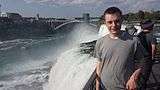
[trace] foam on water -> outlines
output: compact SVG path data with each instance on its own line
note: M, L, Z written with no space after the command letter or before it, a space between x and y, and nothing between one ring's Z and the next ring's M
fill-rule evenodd
M42 45L46 45L43 43L49 44L45 42L51 42L55 40L55 38L47 38L45 39L20 39L7 41L3 42L4 43L0 45L0 50L1 56L0 54L1 61L0 59L1 69L0 67L1 72L0 76L6 75L12 73L22 72L28 70L35 69L40 67L45 63L49 61L54 61L55 59L54 60L56 52L57 51L52 50L52 47L48 47L49 45L46 46L46 47ZM49 54L47 54L51 52L54 52L54 56L53 53ZM46 49L46 53L44 50L44 49ZM42 53L41 55L41 51L43 51ZM41 48L42 50L40 50Z
M59 37L44 38L42 39L19 39L8 41L7 41L0 43L1 61L1 70L3 74L0 75L0 90L48 90L47 86L48 87L52 90L64 90L64 88L66 88L65 90L79 90L79 88L82 88L89 78L89 77L94 69L95 65L95 60L87 54L82 54L78 51L81 49L77 46L81 43L84 42L92 41L96 39L96 34L95 29L90 26L86 26L83 24L84 25L76 26L76 29L70 31L64 34L65 33L54 35ZM50 76L52 78L51 81L50 85L48 85L48 74L50 70L50 62L55 63L56 63L55 67L52 68ZM51 82L55 80L58 81L60 80L64 82L57 82L53 83ZM73 87L70 87L70 84L73 84ZM52 85L53 85L53 87L49 87ZM60 57L58 58L55 57Z
M70 50L63 53L57 60L58 60L54 67L52 68L49 77L50 75L49 84L49 90L78 90L82 90L84 86L88 80L95 69L96 65L96 61L97 62L95 58L89 56L91 55L87 54L80 54L80 52L78 53L79 48L74 48Z
M5 76L3 76L3 79L1 76L0 85L1 86L0 90L43 90L43 84L45 84L47 82L49 67L42 67L44 68L40 67L42 68L27 71L18 73L12 74Z
M74 26L73 31L69 34L69 38L71 39L67 39L73 42L71 43L78 43L78 44L86 42L90 42L98 39L98 33L97 35L98 31L98 30L95 26L84 24L80 24L82 25L78 25Z
M49 82L48 89L46 90L82 90L89 79L91 75L94 71L96 67L96 59L92 57L88 54L84 54L80 53L80 47L77 46L81 43L83 43L90 42L95 40L98 39L98 32L94 26L87 25L85 24L80 24L82 25L75 26L73 31L71 32L70 33L68 37L67 36L68 43L69 43L73 44L68 46L72 46L72 49L68 50L60 55L57 59L57 63L53 66L50 72L49 78Z

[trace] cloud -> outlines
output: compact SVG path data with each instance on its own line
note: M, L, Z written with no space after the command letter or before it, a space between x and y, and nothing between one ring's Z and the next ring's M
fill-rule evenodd
M123 11L128 12L126 11L131 12L139 10L154 10L156 9L157 11L157 8L160 8L160 0L24 0L25 2L30 3L38 3L42 5L42 4L54 6L80 6L80 8L84 8L88 10L90 9L91 10L96 10L98 8L106 8L110 6L115 6L120 7Z
M103 0L24 0L25 2L30 3L48 3L49 2L53 4L62 5L75 5L88 4L95 4L100 2Z
M135 6L135 4L140 3L142 4L140 5L143 5L154 2L160 2L159 0L24 0L25 2L30 3L48 3L49 2L54 4L65 5L81 4L87 4L85 5L90 4L96 4L94 5L99 4L111 4L109 3L117 4L122 3L126 4L130 4L131 6L129 7Z
M159 7L160 1L158 0L136 0L130 1L132 0L126 0L128 1L124 3L126 4L124 5L126 10L127 12L127 10L131 12L133 11L134 13L134 11L143 10L150 10L148 11L152 10L156 10L160 8L160 5Z

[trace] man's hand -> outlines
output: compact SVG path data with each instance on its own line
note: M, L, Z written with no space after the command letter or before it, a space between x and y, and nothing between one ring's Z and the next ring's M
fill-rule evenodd
M130 78L127 82L126 87L127 90L137 90L136 80L134 78Z
M137 90L137 81L141 71L141 69L137 69L132 75L128 81L127 80L126 89L129 90Z

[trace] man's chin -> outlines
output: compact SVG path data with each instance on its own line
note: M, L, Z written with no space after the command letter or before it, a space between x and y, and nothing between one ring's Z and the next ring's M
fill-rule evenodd
M118 32L110 32L113 34L118 34Z

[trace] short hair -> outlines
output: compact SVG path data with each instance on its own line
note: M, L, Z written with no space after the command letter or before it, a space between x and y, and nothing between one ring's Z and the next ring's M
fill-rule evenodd
M111 14L120 13L118 14L122 15L122 11L118 8L116 7L108 7L110 8L106 9L103 15L105 16L107 14Z

